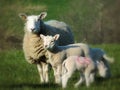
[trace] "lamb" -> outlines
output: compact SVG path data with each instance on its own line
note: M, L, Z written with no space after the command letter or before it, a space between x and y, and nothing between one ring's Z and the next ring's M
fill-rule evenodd
M99 62L101 61L102 64L104 64L102 68L101 66L100 68L99 66L98 70L99 69L98 71L101 77L106 78L110 78L111 76L111 72L110 68L109 63L113 63L114 62L114 58L109 57L105 52L103 49L97 48L91 48L90 46L90 55L92 59L92 60L96 61L100 61ZM103 72L103 68L106 68L106 72Z
M39 75L40 73L41 83L47 83L49 81L48 74L48 67L46 51L43 47L43 42L41 38L39 36L40 34L47 35L53 35L57 34L57 33L61 35L61 36L58 41L57 44L60 45L65 45L69 44L74 43L74 39L73 35L69 26L63 22L58 21L56 20L52 20L44 22L43 23L43 19L47 16L47 12L44 12L40 13L40 15L35 15L27 16L27 15L23 13L19 14L20 18L22 18L26 23L25 22L25 27L24 29L25 33L23 41L23 49L25 57L25 59L26 59L28 63L32 64L36 64L38 69Z
M58 85L59 84L61 83L62 67L62 64L63 60L64 60L68 57L74 55L80 56L84 56L90 58L89 49L88 45L82 43L72 44L64 46L58 46L56 43L56 42L59 38L59 36L61 35L57 34L54 36L48 36L50 35L45 36L41 34L40 35L40 36L43 40L44 47L47 51L47 54L49 58L48 62L51 64L54 71L55 81ZM94 68L94 65L93 66Z
M91 73L93 73L95 69L95 64L91 58L84 57L80 56L69 56L68 58L63 61L62 68L62 88L66 88L66 87L68 80L77 69L80 73L80 79L75 85L75 87L78 87L78 85L82 84L82 83L85 79L86 83L86 86L89 87L90 83L91 83L90 78Z
M106 72L106 68L105 68L103 63L102 61L98 61L94 62L95 61L91 60L91 58L84 57L80 56L69 56L68 58L63 61L62 66L62 88L66 88L68 80L77 69L80 73L80 77L79 81L75 84L75 87L77 87L83 83L83 81L86 81L86 86L89 87L90 83L92 83L94 81L94 77L96 70L98 70L100 67L102 70L102 72Z

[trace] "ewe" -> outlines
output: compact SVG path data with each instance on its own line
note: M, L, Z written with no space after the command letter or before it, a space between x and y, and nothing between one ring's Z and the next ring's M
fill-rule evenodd
M44 41L43 45L44 43L44 48L47 49L48 58L49 58L48 62L52 65L53 71L54 69L55 82L59 84L61 83L62 68L62 64L63 60L64 60L68 57L73 55L82 56L89 57L90 59L89 53L89 49L88 45L81 43L76 44L72 44L64 46L58 46L56 43L56 42L59 38L59 34L57 34L54 36L45 36L41 34L40 36L43 40ZM94 63L93 66L94 68Z
M46 61L47 61L46 55L45 54L46 52L43 47L43 42L41 38L39 36L40 34L47 35L53 35L57 34L57 33L61 35L61 36L58 41L58 45L65 45L69 44L74 43L74 39L71 31L68 25L63 22L60 22L56 20L52 20L45 22L41 21L46 17L47 13L45 12L43 12L39 15L34 15L28 16L25 14L20 14L19 16L24 20L25 20L26 24L25 22L25 33L23 43L23 48L26 60L30 63L33 64L33 63L36 64L40 75L41 81L43 83L45 83L49 81L48 78L48 65Z

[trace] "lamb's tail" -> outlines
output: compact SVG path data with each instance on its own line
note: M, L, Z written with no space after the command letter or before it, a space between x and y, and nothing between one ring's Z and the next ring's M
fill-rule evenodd
M112 58L108 56L105 54L104 53L103 58L110 63L113 63L114 62L114 58Z
M65 65L66 65L65 62L66 64L65 60L62 64L62 74L65 74L67 71L67 69Z

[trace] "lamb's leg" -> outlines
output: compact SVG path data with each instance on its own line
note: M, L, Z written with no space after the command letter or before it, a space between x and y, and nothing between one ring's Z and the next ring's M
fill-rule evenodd
M62 75L62 88L66 88L68 80L72 75L74 71L70 71L66 70L68 71Z
M61 80L62 72L62 65L61 64L57 66L57 78L58 76L57 80L58 84L61 84Z
M95 67L93 63L89 64L91 65L87 65L89 66L86 68L84 73L86 82L86 86L89 87L91 82L90 79L90 75L94 69Z
M90 75L89 71L87 72L86 70L85 74L86 86L89 87L90 85Z
M55 83L58 84L59 84L57 80L58 76L57 78L57 67L55 66L53 66L54 75L55 79Z
M76 88L80 85L82 84L85 79L85 78L82 72L80 74L80 78L78 82L74 85Z
M60 65L56 65L58 66L53 66L54 74L55 78L55 82L58 84L62 83L61 82L62 69L62 66Z
M47 63L43 63L43 76L46 84L47 83L49 82L48 73L48 64Z
M90 83L93 83L95 78L95 72L94 72L90 74Z
M42 83L46 82L44 81L43 72L42 65L41 64L37 64L38 71L40 76L41 82Z

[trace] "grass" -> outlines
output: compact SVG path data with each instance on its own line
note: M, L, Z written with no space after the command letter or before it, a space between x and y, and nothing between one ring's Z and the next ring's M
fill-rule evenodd
M0 0L0 6L1 10L0 17L0 67L0 90L38 90L42 89L47 90L62 90L61 86L55 85L54 82L53 72L51 69L49 74L50 78L50 82L51 83L43 85L41 83L40 85L38 72L35 65L28 64L24 58L23 52L21 48L23 36L24 34L23 28L24 24L20 18L18 16L19 13L34 14L38 14L42 11L47 11L48 15L45 20L54 19L60 20L67 22L72 28L75 35L75 38L77 42L81 42L83 38L86 34L85 31L88 30L90 31L95 29L91 27L97 22L93 22L97 19L94 18L97 16L98 12L98 8L100 0L98 0L95 2L92 0L60 0L58 4L58 0ZM111 65L111 70L113 75L111 79L105 80L104 80L100 78L96 78L96 82L91 85L90 90L118 90L120 87L119 85L120 81L120 74L119 70L120 60L120 45L118 44L104 44L100 45L90 45L94 47L99 47L105 49L109 55L114 57L115 59L115 63ZM68 90L74 90L73 85L79 78L79 77L78 73L75 73L68 83L68 88L65 89ZM83 85L77 89L87 90L86 86L84 85ZM94 42L98 42L97 37L93 35L94 37L89 39L93 40L91 41L97 40ZM113 0L110 0L112 5ZM91 35L92 36L90 33L89 36Z
M43 85L39 83L39 76L36 67L36 65L32 65L27 63L24 58L23 52L22 50L18 50L14 49L15 50L5 51L0 52L0 61L1 59L0 68L0 90L34 90L32 89L37 90L43 89L46 90L60 90L62 89L61 86L54 84L54 81L53 72L51 68L49 73L50 79L50 83L48 84ZM120 57L120 46L116 44L110 44L108 45L105 44L101 45L92 45L92 47L99 47L105 49L108 54L109 55L115 57L115 61L112 65L111 63L112 78L110 79L104 79L97 77L95 82L91 85L89 89L92 90L118 90L120 87L119 85L120 81L120 74L119 70L120 60L119 61ZM70 80L69 80L68 84L68 88L65 89L67 90L79 90L73 88L73 84L79 79L79 74L77 73L76 72ZM84 84L78 89L86 90L88 89Z

